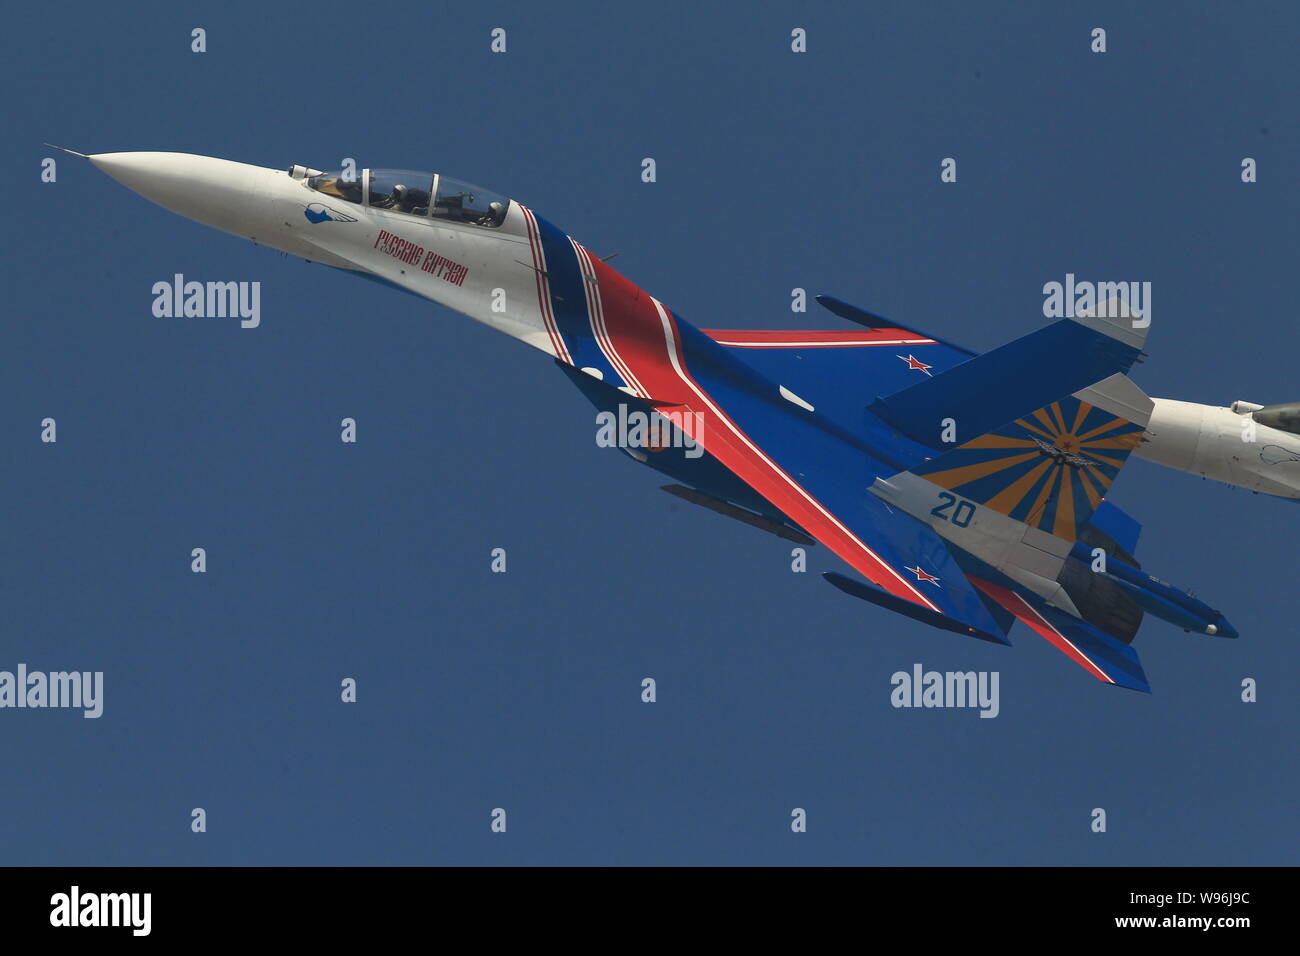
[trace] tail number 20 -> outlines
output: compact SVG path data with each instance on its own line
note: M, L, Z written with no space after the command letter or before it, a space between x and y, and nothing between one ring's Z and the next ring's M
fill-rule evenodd
M965 528L969 525L976 511L976 506L972 503L943 491L940 495L940 504L931 510L930 514L948 521L959 527Z

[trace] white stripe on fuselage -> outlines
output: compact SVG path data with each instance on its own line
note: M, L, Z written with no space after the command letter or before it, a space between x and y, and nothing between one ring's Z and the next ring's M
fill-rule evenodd
M598 281L587 250L570 238L570 242L573 247L579 263L586 294L590 325L599 348L613 367L638 397L648 398L649 394L636 379L627 364L617 352L604 321L603 306Z
M525 206L519 204L525 220L534 267L540 309L543 321L552 343L552 349L556 357L567 364L573 364L568 352L553 315L550 300L549 282L546 271L545 253L541 243L539 231L533 213Z

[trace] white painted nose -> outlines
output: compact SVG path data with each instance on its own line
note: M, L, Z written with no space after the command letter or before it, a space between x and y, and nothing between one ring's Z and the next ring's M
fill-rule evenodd
M270 176L284 176L282 171L192 154L165 152L119 152L90 155L88 159L98 168L141 196L178 214L216 228L249 238L256 238L275 217L264 196Z

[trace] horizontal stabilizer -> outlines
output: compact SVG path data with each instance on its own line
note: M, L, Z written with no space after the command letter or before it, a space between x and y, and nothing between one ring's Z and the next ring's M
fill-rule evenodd
M1048 605L1035 597L1028 597L979 578L971 578L974 584L1077 664L1101 681L1149 693L1150 686L1136 652L1129 645L1082 620Z
M931 610L918 604L896 597L888 592L869 583L852 579L835 572L824 572L823 577L831 584L845 593L937 628L991 642L1007 645L1011 643L1004 635L985 632L968 626L945 615Z
M660 488L669 494L790 541L807 546L814 546L816 541L803 533L778 522L720 499L681 485L665 485Z
M979 435L1052 402L1061 396L1082 390L1117 373L1127 372L1141 353L1147 329L1133 326L1134 318L1077 317L1064 319L872 402L868 409L914 439L935 448L942 447L945 424L954 422L959 434Z

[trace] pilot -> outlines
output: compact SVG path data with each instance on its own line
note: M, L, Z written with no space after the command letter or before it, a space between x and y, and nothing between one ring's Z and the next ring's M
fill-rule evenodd
M409 187L403 184L396 184L390 194L386 197L372 198L371 207L376 208L382 208L395 209L403 213L426 214L430 194L425 190Z
M488 206L488 211L482 216L475 220L475 224L482 226L499 226L504 219L505 213L505 205L498 201L491 201Z
M425 215L429 201L429 191L400 185L395 188L395 196L399 189L402 193L398 199L398 208L403 212Z

